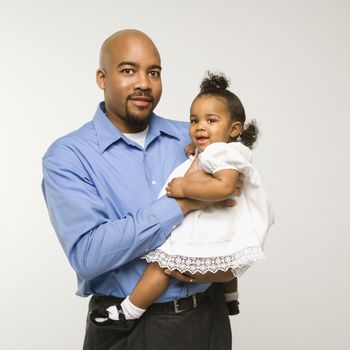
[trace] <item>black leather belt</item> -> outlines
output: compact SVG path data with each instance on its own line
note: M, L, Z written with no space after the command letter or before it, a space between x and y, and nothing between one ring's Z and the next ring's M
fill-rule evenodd
M149 313L156 312L174 313L177 314L192 309L196 309L199 305L204 304L214 299L213 296L213 286L210 286L205 292L193 294L193 295L183 298L175 299L175 300L163 303L155 303L150 306L147 310ZM119 304L124 300L119 298L111 296L93 296L92 298L94 303L103 303L107 307L114 304Z
M197 308L199 304L202 304L205 299L207 299L205 293L198 293L184 298L176 299L172 301L163 303L155 303L153 304L148 308L149 312L156 311L162 311L172 313L181 313L188 310Z

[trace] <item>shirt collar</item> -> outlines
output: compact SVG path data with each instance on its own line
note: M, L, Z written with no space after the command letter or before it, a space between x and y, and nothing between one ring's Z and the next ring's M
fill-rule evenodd
M123 139L127 144L129 141L125 136L108 118L105 113L105 107L104 102L101 102L98 107L93 119L93 124L95 129L101 152L102 153L112 144L119 140L119 139ZM181 138L181 132L171 122L166 119L160 117L153 113L152 119L150 123L149 129L146 141L146 146L158 136L163 133L180 140Z
M102 153L113 143L119 140L123 135L119 130L107 117L105 113L105 109L104 102L101 102L98 107L93 119L93 123L96 133L101 152Z

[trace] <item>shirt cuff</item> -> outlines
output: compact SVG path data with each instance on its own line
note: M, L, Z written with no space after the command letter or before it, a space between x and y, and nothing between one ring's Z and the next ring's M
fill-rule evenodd
M164 241L168 237L173 230L183 221L184 217L183 213L179 206L174 198L170 198L165 195L160 198L154 202L153 202L151 206L155 216L158 218L161 227L161 231L164 235Z

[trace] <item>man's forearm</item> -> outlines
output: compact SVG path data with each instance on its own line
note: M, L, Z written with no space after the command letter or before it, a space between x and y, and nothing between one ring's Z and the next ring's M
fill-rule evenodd
M80 277L90 280L97 276L117 268L143 255L159 246L164 242L175 226L180 224L183 219L183 214L175 200L164 196L151 203L146 207L119 217L111 217L97 191L91 184L84 180L88 175L71 154L62 152L59 157L55 155L44 159L43 164L44 177L43 190L52 223L63 248L72 266Z

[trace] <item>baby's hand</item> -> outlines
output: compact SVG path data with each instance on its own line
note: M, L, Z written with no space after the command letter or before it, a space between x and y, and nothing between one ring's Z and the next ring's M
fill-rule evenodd
M195 150L196 148L194 144L192 143L188 145L187 145L185 149L186 154L189 158L189 156L193 156L195 154Z
M179 177L171 180L171 182L169 182L166 188L167 195L170 197L180 198L184 198L185 196L183 190L184 179L183 177Z

